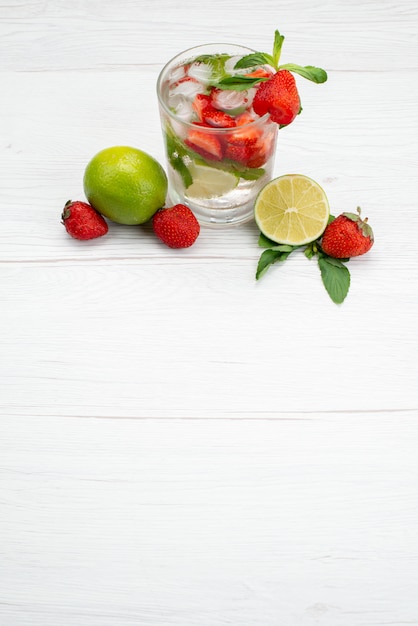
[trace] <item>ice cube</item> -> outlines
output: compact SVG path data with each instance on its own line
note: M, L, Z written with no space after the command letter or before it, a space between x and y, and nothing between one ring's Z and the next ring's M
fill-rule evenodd
M176 93L176 94L171 93L168 100L168 104L170 109L174 112L176 116L180 118L186 122L190 122L193 116L194 112L191 101L183 94Z
M205 87L196 80L190 77L186 77L177 82L170 90L170 95L182 95L189 100L193 100L198 93L205 93Z
M247 106L249 109L252 105L253 100L255 95L257 91L257 87L253 87L248 90L247 91Z
M248 69L243 70L239 70L235 69L234 68L236 64L242 57L242 55L236 55L227 59L225 63L225 70L228 74L247 73L248 73Z
M211 66L205 63L201 62L195 62L190 65L188 72L188 76L200 82L201 83L208 84L212 77L212 70Z
M212 94L212 102L214 107L226 112L231 112L233 111L240 112L244 111L248 104L248 96L247 91L243 91L239 92L231 90L214 90Z
M174 68L170 74L169 79L170 84L172 85L176 83L186 76L186 72L184 66L181 66Z

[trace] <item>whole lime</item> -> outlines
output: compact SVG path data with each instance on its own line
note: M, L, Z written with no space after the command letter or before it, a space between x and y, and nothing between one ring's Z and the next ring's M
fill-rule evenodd
M125 146L113 146L105 149L97 153L87 165L84 175L84 192L90 204L101 214L117 223L131 225L141 224L149 220L159 208L164 206L167 190L167 177L163 168L152 156L136 148Z

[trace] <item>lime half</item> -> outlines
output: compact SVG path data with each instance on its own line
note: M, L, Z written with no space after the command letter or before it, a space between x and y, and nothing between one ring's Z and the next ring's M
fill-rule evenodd
M303 175L291 174L278 177L269 182L260 192L256 200L254 214L256 223L262 233L274 242L290 245L301 245L306 244L316 239L322 234L326 227L330 213L328 200L324 191L315 181Z
M226 194L235 188L238 183L238 177L231 173L226 171L208 166L192 163L189 168L193 181L186 191L187 196L192 199L217 197Z

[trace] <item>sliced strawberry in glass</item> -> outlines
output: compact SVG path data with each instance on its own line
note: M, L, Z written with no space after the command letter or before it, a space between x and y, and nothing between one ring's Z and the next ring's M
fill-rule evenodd
M185 143L186 145L206 159L211 160L221 160L223 155L221 143L218 138L211 134L192 129L189 133Z
M216 109L210 105L203 109L202 114L203 121L207 124L213 127L220 128L230 128L235 127L236 124L234 119L231 116L224 112Z
M197 94L192 104L192 106L199 120L203 122L203 113L206 108L211 104L211 96L204 94Z

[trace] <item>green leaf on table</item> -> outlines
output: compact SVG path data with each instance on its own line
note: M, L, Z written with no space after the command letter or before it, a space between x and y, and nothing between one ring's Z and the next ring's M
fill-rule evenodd
M284 252L291 252L295 250L301 246L294 246L286 244L279 244L270 239L261 232L260 231L258 242L259 247L265 248L269 248L277 251Z
M326 82L327 78L327 72L321 68L316 67L312 66L300 66L296 64L289 63L278 66L280 70L287 69L288 71L296 73L309 80L313 82L318 84Z
M278 243L271 240L262 233L260 231L258 242L259 247L266 248L272 248L276 246L277 244Z
M286 260L291 253L294 249L292 246L278 246L276 249L268 249L263 252L260 257L257 268L256 273L256 279L261 278L272 264ZM287 250L280 250L281 247L285 247Z
M318 262L324 286L333 302L337 304L341 304L347 295L350 285L350 274L348 269L340 260L330 257L322 255L318 257Z

